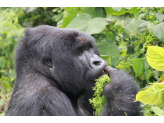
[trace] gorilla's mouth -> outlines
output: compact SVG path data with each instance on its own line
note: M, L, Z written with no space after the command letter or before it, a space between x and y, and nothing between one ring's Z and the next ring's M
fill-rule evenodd
M107 74L107 71L103 70L100 74L100 76L98 78L102 77L103 75Z
M103 69L101 76L102 76L108 73L104 70Z

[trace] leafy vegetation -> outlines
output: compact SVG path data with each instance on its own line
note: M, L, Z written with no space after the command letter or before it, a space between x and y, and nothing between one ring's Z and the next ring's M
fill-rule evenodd
M164 114L163 88L164 75L163 68L163 55L164 37L163 33L164 33L163 25L164 26L164 7L52 7L41 7L37 8L0 8L0 112L2 116L6 110L7 106L13 87L15 78L14 53L14 48L22 33L26 27L32 27L44 24L55 26L62 28L71 28L80 30L91 35L95 38L97 46L101 53L101 57L107 61L109 66L115 67L124 70L135 78L137 82L141 89L136 98L136 100L143 102L142 106L144 107L143 112L145 116L156 116Z
M110 79L108 75L106 74L104 75L98 79L96 79L95 87L92 89L95 91L93 96L94 96L93 98L89 100L91 104L92 104L94 109L95 109L94 115L99 116L102 112L104 105L106 102L107 101L103 93L103 90L104 86L110 82Z

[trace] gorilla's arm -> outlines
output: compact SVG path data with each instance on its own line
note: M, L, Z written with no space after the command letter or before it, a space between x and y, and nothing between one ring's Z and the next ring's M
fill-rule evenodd
M134 102L136 94L138 93L139 89L139 88L132 77L128 75L123 71L122 70L118 70L114 68L108 66L107 68L106 66L106 70L109 74L111 80L110 84L107 84L104 88L104 93L107 98L107 107L104 109L108 109L104 111L103 115L117 116L128 115L128 116L135 115L139 115L140 113L141 108L140 107L140 103L138 102Z
M74 110L70 101L65 94L60 91L56 88L52 87L46 87L35 93L32 93L32 95L29 91L28 94L20 94L24 96L18 97L19 93L18 96L16 93L10 102L11 104L9 105L8 112L7 111L5 115L8 116L74 116L76 115ZM18 100L13 100L17 98L16 97L20 99Z

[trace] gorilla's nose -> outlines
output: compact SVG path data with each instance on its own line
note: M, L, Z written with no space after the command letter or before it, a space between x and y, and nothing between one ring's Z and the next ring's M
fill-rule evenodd
M92 64L96 66L98 66L102 63L101 62L100 60L95 60L95 62L94 60Z
M105 61L98 56L95 56L90 59L90 64L92 69L96 69L103 68L107 65Z

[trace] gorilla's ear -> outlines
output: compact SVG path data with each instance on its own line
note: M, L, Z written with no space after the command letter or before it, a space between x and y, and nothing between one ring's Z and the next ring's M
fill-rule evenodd
M44 58L43 61L44 64L51 68L52 68L52 59L48 58Z

